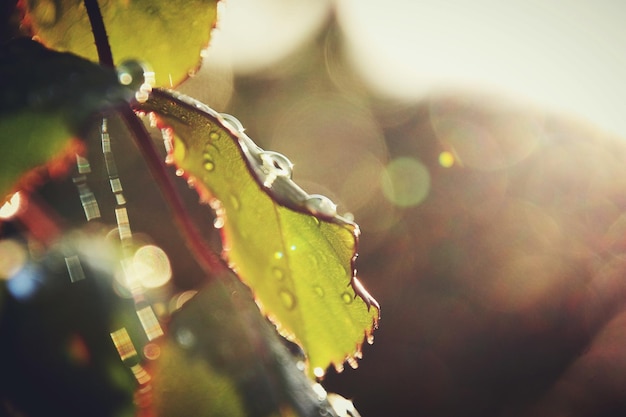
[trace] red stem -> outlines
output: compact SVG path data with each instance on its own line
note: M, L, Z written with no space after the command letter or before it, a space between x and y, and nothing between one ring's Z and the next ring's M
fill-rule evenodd
M141 121L136 115L130 106L124 106L119 112L131 133L132 138L142 154L155 181L172 212L176 223L194 257L207 274L223 272L228 268L223 262L208 246L198 231L177 192L173 183L167 173L166 167L160 156L154 147L149 134ZM114 62L106 30L97 0L84 0L85 5L91 25L100 63L102 66L114 67Z
M228 269L221 259L209 248L205 241L199 233L167 172L165 163L154 147L150 136L143 123L136 115L130 106L125 106L120 111L121 116L130 131L133 138L144 158L153 177L158 185L163 196L172 211L174 219L188 246L197 261L207 274L214 274L222 272Z

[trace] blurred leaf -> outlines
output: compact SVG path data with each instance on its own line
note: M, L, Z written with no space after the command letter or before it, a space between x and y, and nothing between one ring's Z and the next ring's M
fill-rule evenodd
M156 415L160 417L191 416L201 417L216 416L251 416L336 416L321 386L310 381L300 369L273 327L261 316L250 292L232 273L228 272L201 290L175 314L169 327L168 338L162 342L160 355L153 365L153 383Z
M148 102L140 106L142 110L156 112L165 124L172 127L176 135L173 158L178 167L184 170L190 182L196 185L201 195L217 211L216 227L221 227L224 256L242 280L251 287L261 308L276 325L281 333L301 344L309 358L309 374L320 377L331 362L339 369L346 359L355 367L364 338L370 337L379 317L379 307L354 276L358 226L336 214L335 206L327 198L307 194L291 180L291 163L281 154L263 151L247 137L238 121L231 116L221 115L199 102L181 95L156 89Z
M69 149L71 157L77 146L70 140L78 134L90 114L129 100L135 94L131 89L118 83L117 76L114 70L102 67L71 54L52 51L29 39L18 39L0 46L0 134L0 204L4 201L10 191L16 188L16 182L29 170L50 162L46 168L52 171L62 169L52 158L57 156L62 157L63 151ZM28 186L32 179L18 186Z
M217 0L134 0L130 1L100 1L101 12L116 65L128 59L140 59L148 63L156 73L157 86L173 86L187 78L189 72L194 72L200 62L200 50L208 45L211 30L215 25L217 13ZM83 1L73 0L30 0L24 2L26 9L26 21L32 24L34 34L42 39L45 44L51 48L63 51L69 51L96 62L98 57L90 24Z
M29 242L18 239L12 240L27 256L25 264L7 280L0 280L0 295L4 297L0 319L0 416L6 408L15 410L14 415L37 417L62 415L68 417L117 417L134 415L133 396L137 385L132 373L121 360L109 336L111 330L123 325L133 329L140 326L131 301L118 298L111 285L117 257L113 246L103 241L105 232L97 230L84 230L67 234L47 250L29 252L27 246ZM67 265L68 256L75 257L84 275L84 279L72 282Z

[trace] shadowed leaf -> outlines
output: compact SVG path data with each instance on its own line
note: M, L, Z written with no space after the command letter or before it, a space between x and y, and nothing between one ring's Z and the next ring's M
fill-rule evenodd
M31 185L32 178L22 184L15 184L26 172L47 163L46 174L63 169L63 164L55 163L62 159L65 151L70 150L70 157L81 146L70 140L77 135L90 115L128 100L134 95L133 90L118 83L117 75L114 70L102 67L71 54L52 51L29 39L18 39L0 46L0 138L0 204L12 189Z
M177 312L173 316L169 328L169 337L161 341L161 354L152 366L155 395L155 411L157 416L164 417L185 415L198 417L211 416L271 416L295 417L338 416L327 401L326 393L321 386L307 379L275 330L260 314L249 290L229 271L219 279L202 289Z

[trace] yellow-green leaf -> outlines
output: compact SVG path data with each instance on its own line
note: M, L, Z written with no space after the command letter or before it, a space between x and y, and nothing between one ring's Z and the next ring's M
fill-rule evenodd
M189 72L195 70L200 62L200 51L208 45L211 29L215 26L217 11L217 0L128 0L124 1L100 0L99 5L116 65L128 59L139 59L148 63L156 73L156 86L173 86L187 78ZM82 0L30 0L25 2L27 9L27 22L31 23L35 34L49 47L63 51L69 51L96 62L98 58L90 23Z
M231 116L221 115L199 102L179 94L156 89L141 110L155 112L175 133L173 161L197 187L201 195L215 210L217 215L216 226L221 228L224 251L223 255L242 280L251 287L261 308L276 325L282 334L300 343L309 358L309 374L321 377L330 363L340 369L345 360L355 367L364 338L370 339L379 317L379 306L355 278L354 262L359 231L357 224L337 215L334 204L324 197L308 194L291 180L291 164L285 157L274 152L263 151L246 135L238 121Z
M41 44L29 39L18 39L0 46L0 160L0 205L12 189L29 184L15 184L23 175L32 169L48 163L47 170L56 168L49 163L66 150L75 151L73 137L77 135L90 114L129 100L135 95L133 90L118 83L117 74L113 69L104 68L69 53L61 53L44 48Z

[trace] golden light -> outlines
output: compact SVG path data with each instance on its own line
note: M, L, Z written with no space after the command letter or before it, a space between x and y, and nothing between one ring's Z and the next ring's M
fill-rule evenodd
M455 160L454 156L451 152L447 151L442 151L439 155L438 160L440 165L445 168L449 168L453 166L455 162Z
M11 239L0 240L0 279L8 279L15 275L24 265L28 259L28 255L25 247L16 241Z
M169 259L166 253L160 247L153 245L145 245L138 249L135 254L133 260L133 270L143 287L148 288L157 288L166 284L172 278L172 271Z
M501 2L494 0L480 0L469 2L452 2L393 0L387 2L345 0L337 3L338 22L343 32L351 64L373 91L383 95L412 100L420 100L433 93L464 90L490 92L512 96L547 109L584 117L613 133L626 137L626 107L623 100L626 90L622 75L626 73L626 27L623 23L624 9L621 2L572 2L565 0L546 2L535 0L520 2Z
M23 207L24 202L20 192L16 192L11 198L0 207L0 219L8 220L15 216Z

